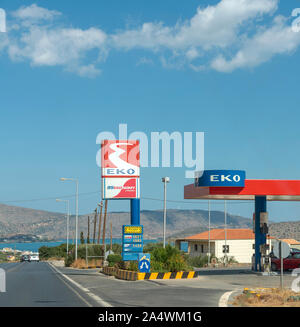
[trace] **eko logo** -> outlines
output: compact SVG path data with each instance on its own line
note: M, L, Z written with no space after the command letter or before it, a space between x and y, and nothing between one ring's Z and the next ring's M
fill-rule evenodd
M0 8L0 32L5 33L6 31L6 13L4 9Z
M139 166L144 167L151 167L155 168L162 167L171 167L171 156L173 156L173 167L181 167L194 168L194 170L185 170L185 178L195 178L195 173L204 170L204 132L180 132L176 131L169 133L165 131L161 132L151 132L149 136L143 132L135 131L127 135L127 124L119 124L119 131L118 140L139 140L139 148L136 144L134 148L130 149L134 144L127 144L137 141L114 141L105 148L106 157L103 159L103 140L117 140L114 133L107 131L99 133L96 140L96 144L102 144L102 157L100 149L97 153L96 160L98 166L102 168L102 173L105 177L112 176L125 176L132 177L139 176ZM140 157L138 150L140 148ZM102 165L106 163L110 163L107 165Z
M235 182L237 183L241 181L241 177L238 175L232 175L234 176L228 175L211 175L210 177L210 181L213 182Z
M245 171L237 170L206 170L202 173L202 177L196 178L195 182L195 186L198 187L244 187L245 183L245 178L246 176Z
M102 168L102 177L122 176L123 177L129 176L130 177L139 177L140 174L139 169L139 141L133 140L135 141L104 140L101 146L102 160L101 164Z

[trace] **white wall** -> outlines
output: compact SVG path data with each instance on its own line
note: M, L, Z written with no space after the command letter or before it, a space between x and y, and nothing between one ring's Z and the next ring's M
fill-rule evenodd
M229 257L233 256L237 262L242 263L251 263L252 261L252 257L254 252L253 245L256 242L253 240L227 240L226 244L229 245L229 250L228 257ZM216 258L220 258L224 256L223 249L223 245L225 245L225 240L217 240L219 241L215 241L216 245Z
M204 256L208 254L208 250L209 246L208 245L208 241L189 241L189 248L188 253L192 256L198 256L202 255ZM210 250L211 254L214 254L215 248L214 241L213 241L211 242L210 243ZM199 245L197 251L195 251L195 244ZM201 250L201 245L203 245L203 253Z

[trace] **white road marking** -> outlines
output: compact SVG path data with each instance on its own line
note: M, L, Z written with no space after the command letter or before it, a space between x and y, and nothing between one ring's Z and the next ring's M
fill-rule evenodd
M225 292L221 297L218 304L219 307L228 307L228 303L229 297L230 297L232 293L236 292L238 290L232 290L234 291Z
M84 292L89 296L95 301L103 307L112 307L112 305L102 299L98 296L93 293L88 289L84 287L67 276L61 272L51 263L48 264L52 267L52 268L66 279Z

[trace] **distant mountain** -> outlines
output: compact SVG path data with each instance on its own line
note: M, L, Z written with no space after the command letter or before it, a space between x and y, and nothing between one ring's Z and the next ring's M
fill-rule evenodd
M297 222L292 221L294 222L283 222L270 224L269 229L270 235L271 235L277 238L281 238L285 239L290 238L300 241L300 222L296 221Z
M0 238L4 238L11 237L17 234L29 234L34 235L40 238L57 239L66 239L66 218L64 214L0 204ZM208 229L208 211L204 210L184 210L168 209L167 214L167 237L183 237L201 232ZM141 223L144 227L144 239L154 239L162 237L163 215L163 210L143 210L141 213ZM122 225L130 224L130 214L127 212L108 212L106 226L106 238L110 238L110 222L112 222L113 238L120 238ZM295 222L291 223L272 223L270 226L271 235L284 238L291 237L300 240L300 222ZM235 215L227 214L227 228L252 228L252 219L242 217ZM93 239L94 217L94 213L79 216L79 234L82 230L85 236L87 235L88 223L88 216L90 216L90 239ZM211 228L223 228L224 224L224 212L218 211L211 211ZM70 238L73 238L75 234L75 215L70 216ZM98 235L98 225L97 223L96 239Z

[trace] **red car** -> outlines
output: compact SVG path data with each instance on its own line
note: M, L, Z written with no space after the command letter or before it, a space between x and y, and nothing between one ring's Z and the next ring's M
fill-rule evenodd
M283 259L283 270L292 270L298 268L300 268L300 252L291 252L291 253L288 257ZM273 257L271 261L271 268L273 271L282 269L281 268L280 258Z

